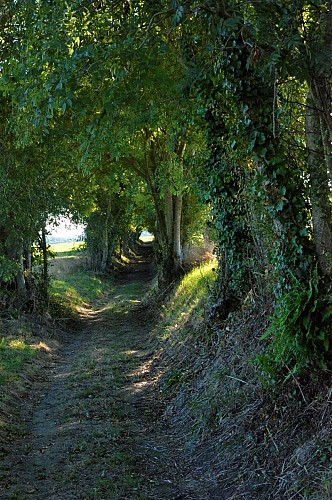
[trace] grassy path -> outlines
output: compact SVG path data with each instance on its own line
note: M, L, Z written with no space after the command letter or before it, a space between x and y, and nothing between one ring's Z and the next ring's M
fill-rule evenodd
M157 422L162 407L156 396L155 381L158 372L155 367L154 351L150 343L150 331L153 325L147 322L139 302L150 275L147 263L137 264L132 268L130 273L122 277L110 295L82 313L83 328L59 354L41 378L35 389L36 395L31 402L23 402L22 413L26 415L27 436L13 448L3 464L0 498L5 499L124 499L158 499L193 498L179 491L177 477L178 472L177 457L178 453L172 437Z

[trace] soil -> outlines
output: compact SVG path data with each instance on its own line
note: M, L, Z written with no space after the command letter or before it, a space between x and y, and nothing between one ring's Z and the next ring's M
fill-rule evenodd
M80 327L52 357L31 388L30 396L21 401L19 410L27 430L25 436L14 442L3 462L0 479L0 499L52 499L60 500L83 499L194 499L217 498L205 493L199 478L192 478L186 469L185 454L181 442L163 419L164 405L159 393L158 378L160 374L158 355L150 334L154 326L145 313L141 298L153 275L152 264L144 259L137 259L118 279L115 288L91 307L81 311Z

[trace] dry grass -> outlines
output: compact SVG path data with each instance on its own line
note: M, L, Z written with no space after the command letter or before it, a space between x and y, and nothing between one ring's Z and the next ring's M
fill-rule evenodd
M159 486L146 484L147 470L155 482L170 473L165 458L169 459L177 480L173 487L166 485L162 498L176 498L175 493L185 492L185 498L200 500L204 498L263 499L301 499L326 500L332 498L332 373L310 374L305 377L291 377L283 386L269 385L253 361L263 348L260 338L269 325L270 309L250 295L242 310L225 321L208 325L205 318L206 292L212 283L213 271L194 271L182 281L163 310L163 322L156 329L161 355L150 358L151 343L148 337L144 348L142 334L149 319L142 316L140 311L134 314L136 296L142 292L142 282L132 282L129 275L123 274L114 293L112 306L100 308L103 319L98 322L96 315L90 316L84 350L70 349L76 360L73 381L81 422L86 416L86 401L90 413L96 414L96 393L106 391L100 407L100 433L103 427L104 412L107 407L116 418L112 422L123 428L126 421L130 429L129 413L140 419L144 416L147 428L142 429L140 445L144 448L147 437L152 432L144 461L134 463L129 459L138 447L133 434L126 431L125 437L115 428L111 429L112 454L108 456L109 475L99 477L96 486L99 498L110 498L112 493L126 492L128 499L137 488L149 493L145 498L158 498ZM17 395L23 400L28 397L32 381L36 383L34 362L20 379L18 386L8 387L0 402L1 419L11 426L0 429L2 444L25 431L17 415ZM88 433L79 438L71 450L72 456L85 455L87 462L75 462L69 471L67 486L84 476L83 469L96 468L109 449L109 436L103 440ZM45 324L37 323L21 332L25 341L38 342L38 338L46 335ZM135 384L129 406L124 406L122 388L127 379ZM88 460L91 447L102 450L92 465ZM40 349L39 369L45 361L46 349ZM11 320L2 326L17 331L19 327ZM165 450L162 460L155 458L158 446ZM93 327L101 345L96 350L96 337L90 333ZM168 450L171 438L175 444L171 456ZM158 425L168 432L158 436ZM106 385L100 385L101 376L108 380ZM164 413L160 416L163 406L160 401L161 394L165 408ZM109 390L120 391L110 397ZM141 275L146 280L148 268ZM69 396L64 399L71 401L73 387ZM136 334L132 345L134 325ZM172 465L173 458L180 466Z
M154 387L158 371L155 365L157 361L150 338L151 321L145 315L146 309L141 307L143 296L153 274L153 268L147 263L137 261L130 266L132 272L124 272L119 276L115 287L109 286L109 293L93 301L94 309L85 309L82 320L85 326L59 353L57 361L41 374L42 384L30 408L22 407L21 415L31 414L26 436L11 447L11 451L3 462L1 485L3 498L59 498L59 491L62 498L123 499L192 498L186 494L186 486L180 487L177 477L183 471L178 466L178 452L169 434L158 419L163 407L159 392Z
M187 268L191 268L195 266L199 266L202 262L211 262L214 258L214 252L215 244L211 242L208 238L207 238L198 243L187 244L184 248L184 263Z
M306 378L292 378L282 386L270 386L253 361L263 348L259 339L269 325L270 311L250 299L242 311L226 321L205 328L203 323L188 317L186 323L179 328L173 328L163 345L164 374L161 381L163 393L168 402L166 417L171 428L180 432L192 451L189 466L196 476L209 478L212 498L299 499L331 499L332 455L332 406L332 374L312 374Z
M74 242L58 243L51 245L50 246L50 251L54 253L59 257L77 256L78 253L83 251L85 247L85 243L81 241L77 242Z
M58 277L71 274L77 271L84 269L86 265L86 259L82 256L77 256L75 257L65 257L57 258L50 262L50 272L51 276Z

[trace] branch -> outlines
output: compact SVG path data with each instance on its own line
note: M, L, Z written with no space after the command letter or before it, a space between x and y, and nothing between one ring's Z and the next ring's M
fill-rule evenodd
M147 33L144 39L140 45L139 44L138 50L145 44L148 38L149 32L151 28L153 22L155 18L161 15L169 14L173 12L174 9L167 9L169 10L160 11L154 14L153 15L150 20L148 24L146 32L148 32Z
M147 177L145 172L139 168L139 162L136 158L130 157L123 157L125 156L119 158L119 160L127 167L131 169L135 172L141 177L145 180L147 180Z

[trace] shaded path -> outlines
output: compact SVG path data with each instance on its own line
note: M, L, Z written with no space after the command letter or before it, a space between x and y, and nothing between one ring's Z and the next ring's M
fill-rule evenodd
M143 262L131 268L130 274L123 274L115 290L93 309L84 311L83 320L84 327L60 353L36 386L36 396L33 406L22 406L22 414L26 415L28 431L26 438L17 444L7 458L2 473L1 499L25 498L62 500L79 499L144 499L193 498L179 491L177 477L178 473L177 450L172 438L165 430L161 430L158 420L162 407L156 396L154 384L157 371L150 368L155 364L153 348L150 344L150 333L152 326L145 319L139 301L151 276L149 264Z

